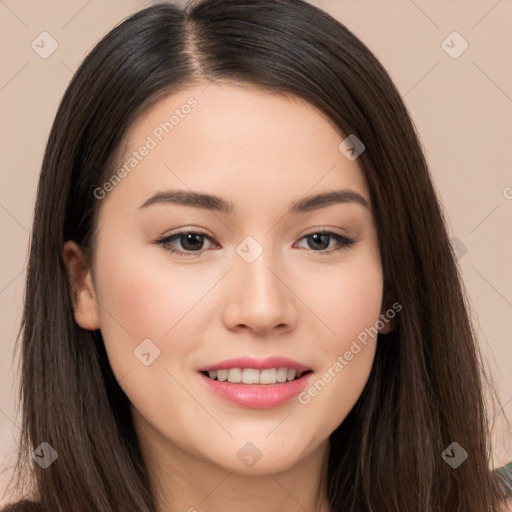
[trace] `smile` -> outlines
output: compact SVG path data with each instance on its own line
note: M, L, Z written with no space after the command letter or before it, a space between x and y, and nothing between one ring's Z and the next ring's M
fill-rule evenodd
M262 370L257 370L250 368L234 368L229 370L220 370L208 372L199 372L200 378L207 388L217 396L240 407L255 409L268 409L280 406L296 397L304 390L313 373L312 369L295 375L292 370L277 368ZM246 375L246 381L230 382L227 378L232 371L235 380ZM286 370L286 379L281 382L277 380L278 373L282 379ZM261 381L272 381L263 385ZM217 380L219 376L220 371L220 376L224 381ZM216 377L210 377L209 372ZM288 380L288 374L293 379Z
M298 372L294 369L289 369L284 367L259 370L252 368L242 368L222 369L204 372L209 378L221 382L227 381L231 383L256 384L260 384L269 385L278 383L282 383L295 380L301 378L303 374L308 372Z

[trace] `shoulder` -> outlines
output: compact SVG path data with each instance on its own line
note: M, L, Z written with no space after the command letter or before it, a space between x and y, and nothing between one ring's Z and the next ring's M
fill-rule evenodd
M512 461L507 464L495 470L495 474L499 475L501 485L504 489L504 493L508 498L501 511L502 512L508 512L512 511Z
M1 509L1 512L44 512L40 504L27 500L23 500L18 502L9 504L4 507L6 508Z
M512 497L512 461L507 464L495 470L495 473L500 476L501 480L504 485L509 496Z

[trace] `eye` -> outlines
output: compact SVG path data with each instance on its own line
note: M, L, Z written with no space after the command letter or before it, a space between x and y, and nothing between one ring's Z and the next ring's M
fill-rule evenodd
M328 254L349 248L356 243L356 240L331 231L315 231L304 236L301 240L307 240L312 252L317 252L321 254ZM331 240L335 240L338 244L338 246L330 250L326 250L329 246Z
M184 256L196 255L192 253L200 254L204 249L204 239L212 240L214 239L204 232L196 229L197 230L189 230L180 232L155 241L171 253L175 253ZM184 251L177 250L173 248L177 241L180 243Z
M178 232L158 240L155 243L162 245L168 252L184 256L200 255L205 250L204 245L205 239L216 242L213 238L203 231L197 229ZM349 248L356 243L356 240L331 231L315 231L304 236L299 240L308 240L311 251L322 254L328 254ZM331 240L335 240L338 244L338 247L328 250ZM179 243L183 251L173 248Z

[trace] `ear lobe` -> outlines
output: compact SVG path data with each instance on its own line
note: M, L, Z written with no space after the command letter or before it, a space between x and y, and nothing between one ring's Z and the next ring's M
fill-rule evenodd
M69 241L64 244L62 255L67 271L73 303L74 317L78 325L83 328L89 330L95 330L100 328L99 311L95 290L90 268L86 256L81 248L73 241Z
M395 321L394 316L390 318L386 316L386 312L391 308L388 308L388 310L384 309L383 310L379 316L380 324L383 324L382 328L378 329L379 334L387 334L392 331L395 327Z
M378 330L380 334L387 334L393 330L394 326L394 321L390 319L389 318L387 322L384 320L382 321L384 325L383 328L382 328Z

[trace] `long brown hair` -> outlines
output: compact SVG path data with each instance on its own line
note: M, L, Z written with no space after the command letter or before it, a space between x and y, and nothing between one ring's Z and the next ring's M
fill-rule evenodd
M331 435L327 477L328 498L332 512L497 511L502 494L493 474L482 365L468 313L467 302L441 210L412 121L392 81L374 55L345 26L321 10L301 0L201 0L180 8L164 2L144 9L119 24L98 43L81 64L66 91L55 118L45 152L36 200L21 330L21 372L22 434L16 470L17 483L49 512L152 512L156 502L134 431L127 398L116 381L108 363L100 331L82 330L74 321L71 295L62 253L63 244L70 239L90 250L100 203L93 192L113 174L117 153L132 122L159 99L199 81L226 81L255 84L269 91L300 96L327 114L342 134L355 134L367 147L358 160L365 173L374 211L383 266L385 300L403 305L394 330L379 341L372 371L364 391L346 419ZM32 462L28 454L45 441L59 453L58 461L45 470ZM440 455L454 441L468 453L468 459L454 470Z

